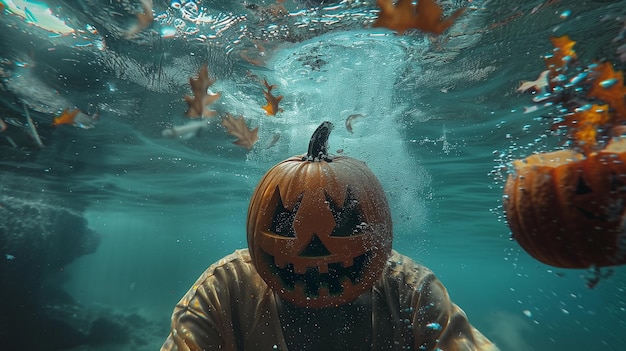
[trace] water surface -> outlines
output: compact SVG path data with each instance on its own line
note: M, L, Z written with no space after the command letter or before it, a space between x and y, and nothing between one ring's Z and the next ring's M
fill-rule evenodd
M0 242L1 266L37 286L27 291L27 308L8 308L13 318L1 318L2 340L11 340L15 326L55 310L59 326L69 324L86 333L95 319L113 321L90 346L48 344L50 350L154 350L168 334L169 316L175 304L207 266L235 249L246 247L245 224L248 201L261 175L279 160L305 152L310 134L321 121L330 120L337 126L330 138L330 149L365 161L379 178L389 197L395 228L394 248L433 269L474 325L505 350L626 350L625 270L621 267L591 290L585 286L589 271L556 269L537 262L512 241L501 210L503 178L507 174L498 167L513 159L555 147L559 142L540 137L547 128L539 117L553 112L546 106L525 114L533 104L531 96L516 92L521 81L534 79L545 67L541 56L553 50L548 37L567 34L575 41L580 60L608 59L624 70L617 51L625 42L626 1L440 1L447 14L460 7L468 8L451 29L438 38L412 30L403 36L371 25L378 13L375 1L284 1L285 12L274 12L274 1L180 1L154 1L155 22L131 38L126 37L142 9L139 1L33 1L3 0L6 10L0 17L0 72L2 76L0 118L11 123L11 140L0 134L1 196L73 211L99 239L94 247L62 261L47 243L21 251L11 242ZM184 95L190 94L189 80L205 62L216 82L210 89L223 95L212 107L221 114L243 115L250 127L259 127L259 141L250 151L235 145L215 117L203 131L189 138L167 139L162 130L186 123ZM95 128L86 129L69 125L51 127L52 119L68 108L101 115ZM263 111L262 79L276 85L284 111L270 118ZM34 227L58 220L40 212L5 220L5 224L20 220ZM35 124L44 147L38 146L28 130L25 107ZM343 126L350 114L362 114L349 133ZM280 137L274 146L266 147L277 133ZM7 279L3 286L17 286Z

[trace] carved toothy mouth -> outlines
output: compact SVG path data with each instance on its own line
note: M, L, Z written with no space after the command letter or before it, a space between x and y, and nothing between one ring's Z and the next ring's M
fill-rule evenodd
M328 291L328 295L333 296L341 295L344 289L343 285L348 283L349 280L352 285L357 285L362 281L364 273L364 269L368 266L371 260L372 252L369 251L353 259L352 265L345 267L343 262L328 263L327 272L321 273L319 267L307 267L305 273L296 273L294 264L288 263L282 268L276 265L274 257L266 253L263 253L272 273L281 278L282 286L287 290L294 291L298 285L302 285L305 296L309 298L319 298L321 289Z

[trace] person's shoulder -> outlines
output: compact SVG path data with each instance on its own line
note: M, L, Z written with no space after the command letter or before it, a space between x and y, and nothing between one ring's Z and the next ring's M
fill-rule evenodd
M212 265L211 267L217 267L227 265L242 265L240 264L246 265L251 264L251 258L248 249L239 249L234 251L234 252L230 254L225 256L221 259Z
M392 250L392 252L386 263L382 276L384 280L393 280L400 281L406 284L414 286L418 286L424 283L425 280L431 280L435 278L433 272L427 267L416 262L409 257Z
M200 275L181 302L183 303L197 297L205 300L212 296L215 298L223 298L225 295L237 300L239 296L260 296L266 294L268 289L267 285L258 274L252 263L249 253L247 249L242 249L225 256L210 266Z
M387 261L385 269L396 271L416 271L414 270L422 271L426 273L432 273L432 271L427 267L416 262L411 258L396 251L397 250L392 250L390 256Z
M207 268L199 278L197 283L201 283L209 279L215 279L216 276L221 276L225 274L230 275L252 275L256 272L252 264L250 255L248 249L239 249L225 256Z

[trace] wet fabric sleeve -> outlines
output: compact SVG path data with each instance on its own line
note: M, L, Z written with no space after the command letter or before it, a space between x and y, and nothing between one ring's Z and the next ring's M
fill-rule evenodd
M257 349L274 350L285 350L284 344L277 342L280 334L275 309L275 296L256 272L252 272L253 268L246 250L239 250L216 263L206 270L176 306L173 313L170 333L160 351L240 350L252 350Z
M452 302L445 287L428 268L415 263L410 259L394 251L383 273L384 277L379 282L375 288L373 312L375 329L374 331L376 347L380 349L394 349L394 345L406 345L414 350L433 351L437 350L452 351L498 351L497 347L492 343L479 331L470 324L464 312Z
M420 347L426 346L423 350L470 351L494 351L498 350L486 337L470 324L464 312L450 300L448 293L442 283L429 273L421 287L421 293L413 294L412 300L417 307L413 319L413 329L418 332L414 339L414 350L422 350Z

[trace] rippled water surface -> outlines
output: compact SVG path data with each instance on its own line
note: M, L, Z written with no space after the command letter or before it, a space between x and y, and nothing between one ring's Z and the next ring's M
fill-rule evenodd
M3 287L10 297L20 296L19 307L5 301L0 319L0 337L6 344L28 331L48 341L40 350L156 350L168 334L170 310L206 267L235 249L246 247L245 224L248 201L258 180L272 165L290 156L305 153L311 133L325 119L336 124L328 144L332 152L364 160L384 185L394 218L396 249L433 269L475 326L505 350L626 350L626 271L619 266L593 289L585 287L591 271L552 268L534 260L511 239L500 205L508 161L557 147L559 142L548 137L541 116L553 113L551 107L533 103L531 95L517 92L521 81L535 79L545 67L542 56L552 51L550 36L570 35L581 61L610 60L620 71L626 67L626 1L578 1L440 0L446 15L463 6L465 13L441 37L410 30L402 36L383 28L371 28L379 12L375 0L189 1L152 0L154 21L139 27L143 3L132 0L0 0L4 10L0 18L0 118L8 127L0 135L0 200L23 211L3 211L3 235L17 226L29 233L45 233L66 217L70 227L79 224L94 237L87 243L67 236L54 243L43 234L0 242ZM165 138L163 131L190 122L183 96L191 94L189 81L205 63L216 82L209 89L222 95L211 107L217 112L198 132L174 138ZM250 128L258 128L258 141L251 150L236 145L219 121L226 114L243 117ZM277 86L272 92L284 96L276 117L264 112L263 80ZM83 114L83 124L51 126L55 116L78 107ZM358 114L350 132L344 127L347 117Z

